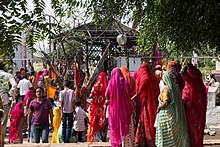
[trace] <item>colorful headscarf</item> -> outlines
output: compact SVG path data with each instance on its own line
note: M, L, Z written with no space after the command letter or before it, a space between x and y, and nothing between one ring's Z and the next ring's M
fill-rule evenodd
M134 96L135 94L135 89L136 91L135 86L135 81L133 77L131 76L129 71L127 67L126 66L122 66L120 69L125 78L128 82L130 86L131 94L131 96Z
M42 71L38 71L36 77L36 82L38 83L39 82L43 72Z
M31 89L29 89L26 94L23 101L24 102L24 106L26 106L26 104L29 97L31 102L33 100L35 95L34 94L33 90Z
M177 63L174 61L172 61L168 63L167 67L167 71L170 72L171 65L172 66L173 66L177 68Z
M114 146L120 146L124 137L128 134L129 130L129 126L131 122L131 117L133 110L131 99L130 100L131 96L129 85L127 81L125 79L120 69L118 68L114 68L111 73L111 77L106 92L106 96L110 98L110 102L108 112L109 116L110 136L111 145Z
M61 109L59 107L55 107L53 110L53 115L54 115L53 119L53 123L54 129L52 136L51 143L57 143L57 140L58 130L60 126L61 122Z
M168 63L168 72L170 72L173 76L175 80L176 85L177 84L181 91L183 90L185 84L180 74L181 73L176 72L178 71L177 63L174 61L172 61Z
M90 106L90 130L88 135L88 139L91 141L95 140L94 139L94 136L96 132L103 128L107 123L107 119L105 117L105 110L106 112L105 103L106 98L105 95L106 89L108 85L106 74L105 72L101 72L98 76L98 78L95 84L94 85L92 90L90 94L90 98L92 99Z
M9 141L12 142L13 142L18 138L19 134L19 128L21 121L22 118L24 118L24 116L23 103L22 102L18 102L12 111L11 110L10 116L12 119L12 121L10 123Z
M25 68L20 68L20 74L23 75L25 74Z

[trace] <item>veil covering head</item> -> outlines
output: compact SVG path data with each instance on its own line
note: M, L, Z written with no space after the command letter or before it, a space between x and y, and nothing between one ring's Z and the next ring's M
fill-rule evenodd
M130 87L131 92L131 96L135 95L135 81L133 77L131 75L127 67L126 66L122 66L120 69L126 80L127 80Z
M109 117L110 135L111 145L114 146L119 146L126 135L128 134L131 121L131 117L133 110L131 99L131 97L130 88L128 83L125 79L120 69L118 68L114 68L111 73L109 84L106 91L105 95L110 98L110 102L108 110Z

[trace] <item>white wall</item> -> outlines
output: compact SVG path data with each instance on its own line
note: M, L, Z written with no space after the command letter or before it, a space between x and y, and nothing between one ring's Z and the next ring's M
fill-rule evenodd
M132 72L137 71L140 66L141 62L141 58L139 58L129 57L129 71ZM116 61L117 67L121 68L119 67L124 66L126 66L126 57L118 57L114 59L118 60Z
M209 88L208 97L208 104L206 116L206 124L208 127L211 126L216 126L216 127L220 126L220 106L216 106L216 96L220 91L220 86L219 88L220 84L219 83L217 84L216 82L216 86L212 87Z

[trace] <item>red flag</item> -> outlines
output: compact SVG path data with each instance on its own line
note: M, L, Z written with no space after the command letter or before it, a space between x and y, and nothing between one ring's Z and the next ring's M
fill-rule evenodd
M74 65L74 73L75 77L74 75L75 83L75 85L78 90L80 87L80 82L81 80L78 66L78 63L75 62Z

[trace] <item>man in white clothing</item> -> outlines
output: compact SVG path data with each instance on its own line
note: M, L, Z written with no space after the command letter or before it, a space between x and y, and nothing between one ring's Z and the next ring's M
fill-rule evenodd
M23 74L23 79L19 81L18 85L17 86L18 90L19 88L20 94L20 100L19 101L23 102L23 100L27 92L31 87L32 89L32 84L31 83L27 78L26 73L24 76Z
M2 129L2 137L3 141L6 133L6 127L8 118L9 108L9 97L15 97L16 93L16 88L17 84L13 75L4 71L4 64L0 62L0 98L2 102L4 112L3 114L3 118L1 119ZM11 84L11 89L9 88L10 86Z

